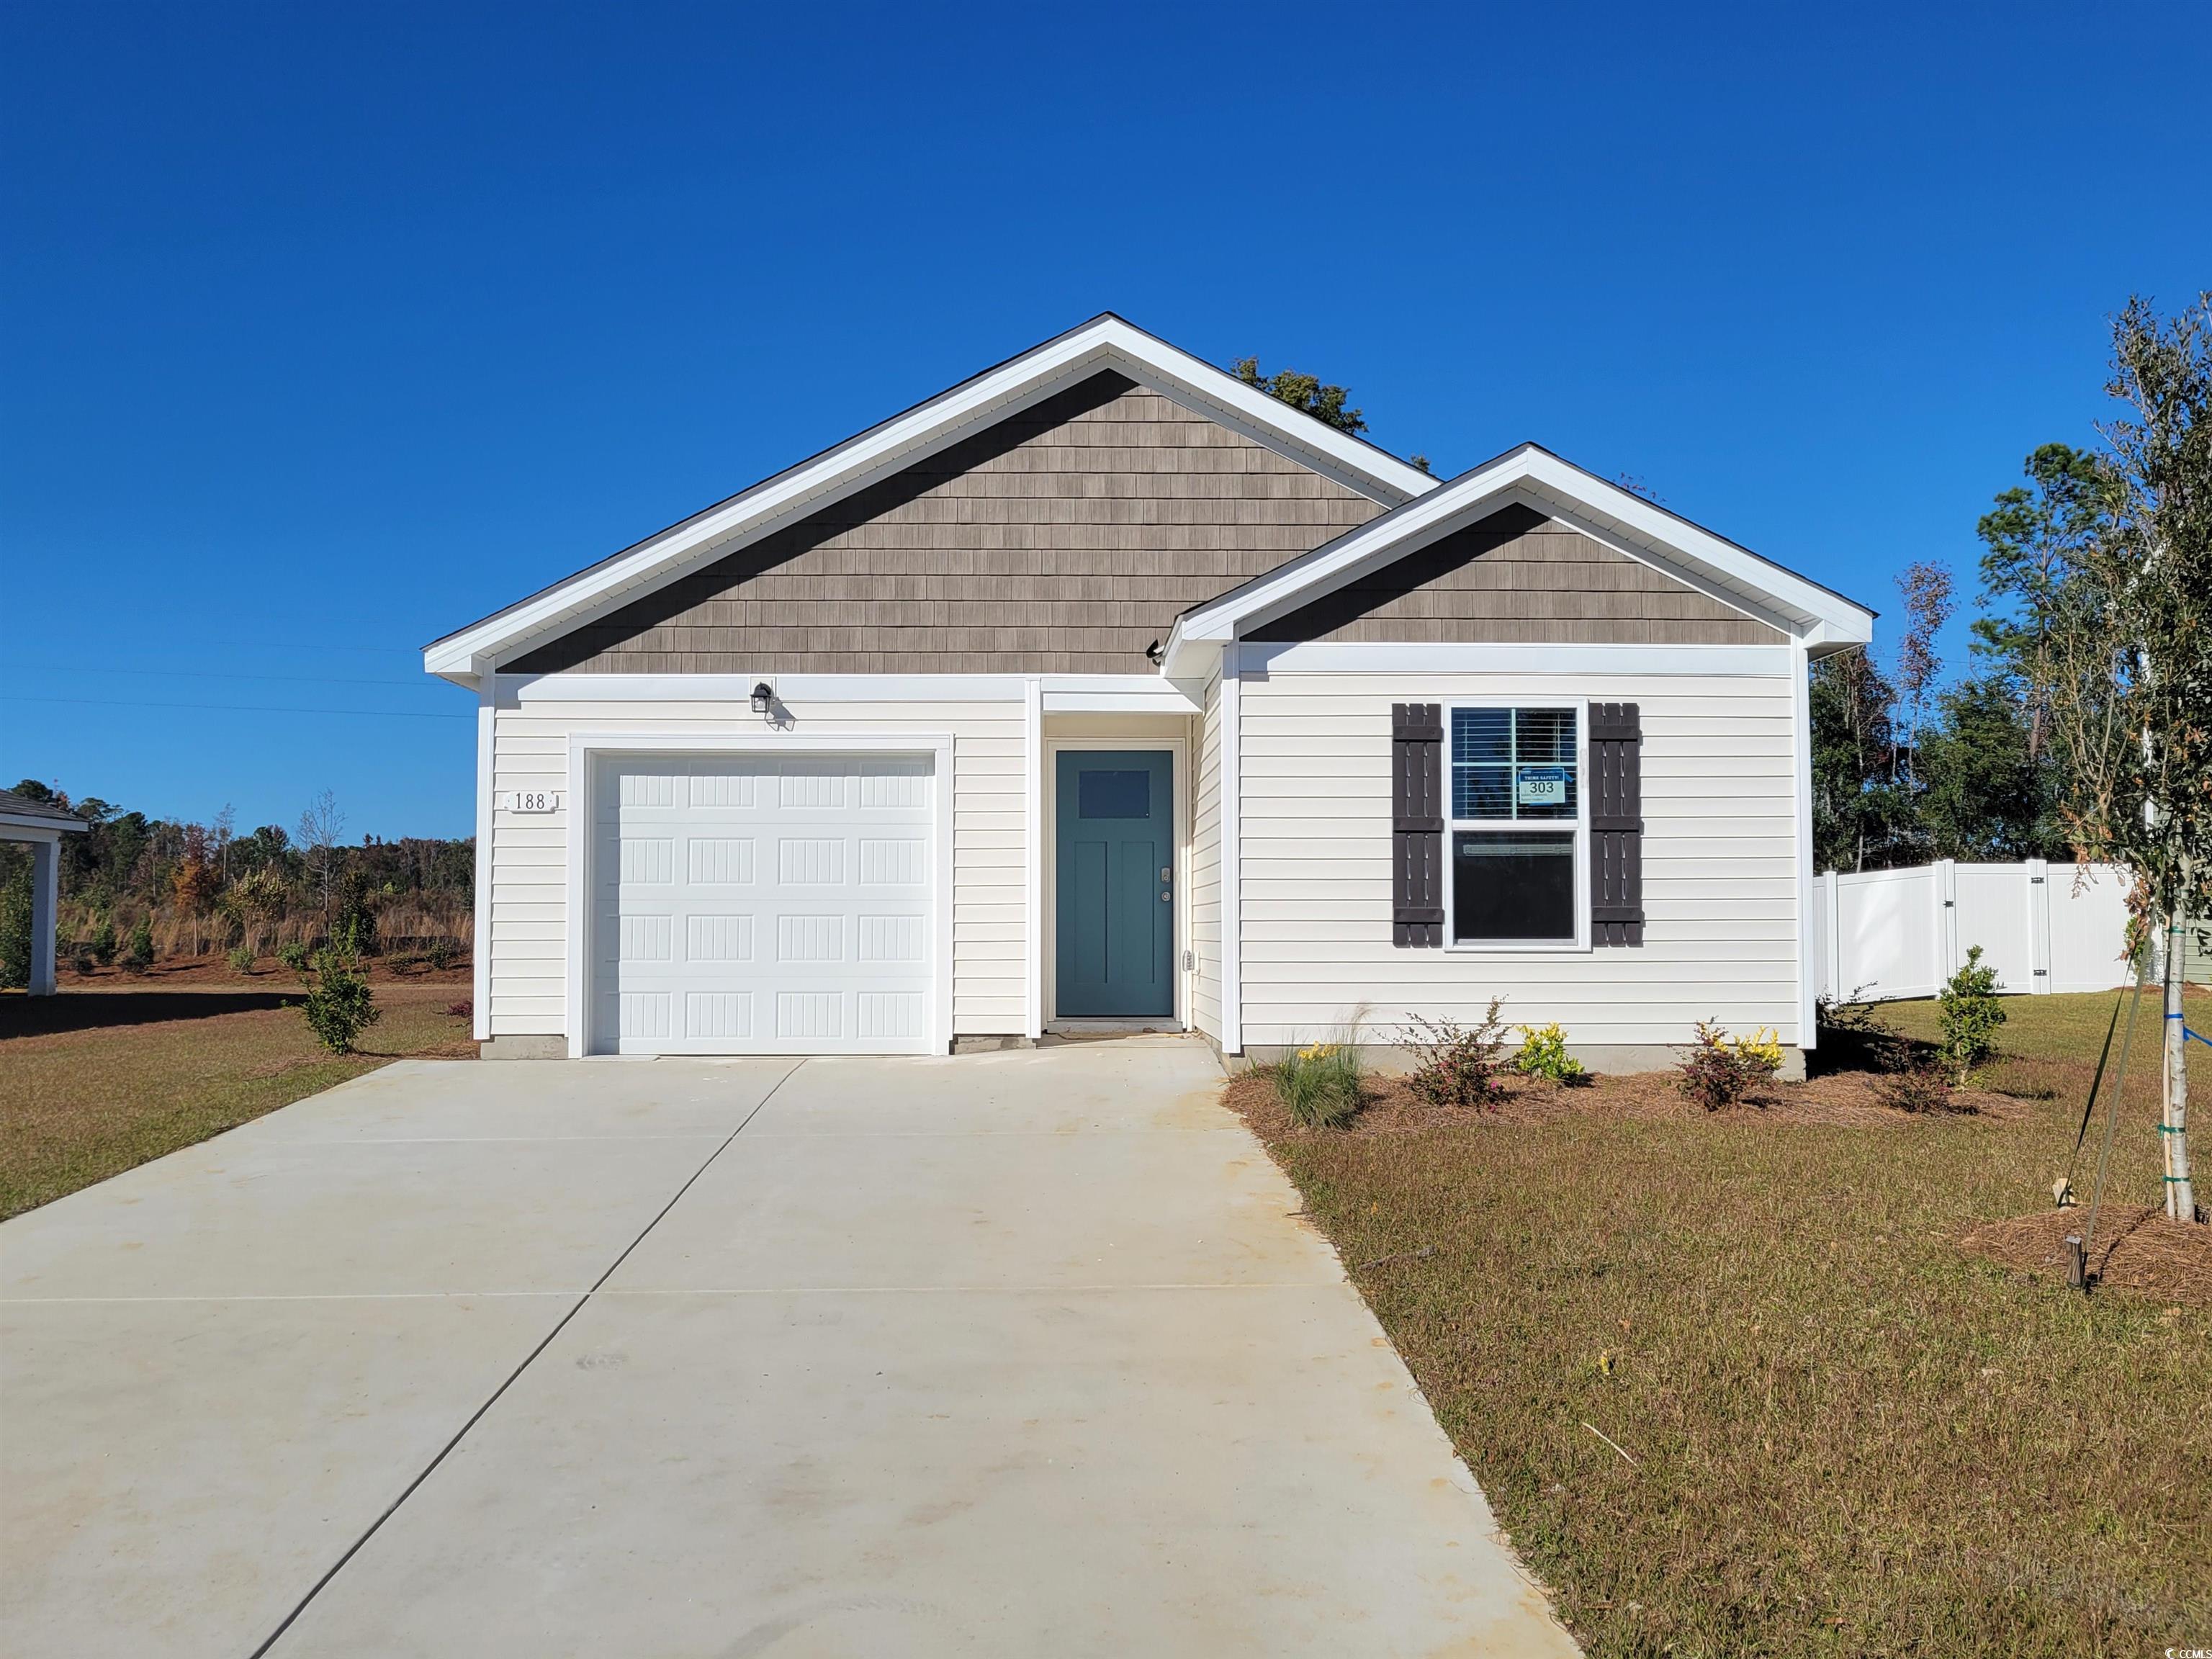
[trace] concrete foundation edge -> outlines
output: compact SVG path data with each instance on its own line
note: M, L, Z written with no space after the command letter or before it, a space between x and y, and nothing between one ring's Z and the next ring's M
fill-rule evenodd
M492 1037L483 1041L479 1047L479 1058L485 1060L538 1060L566 1058L568 1052L566 1037L557 1035L509 1035Z

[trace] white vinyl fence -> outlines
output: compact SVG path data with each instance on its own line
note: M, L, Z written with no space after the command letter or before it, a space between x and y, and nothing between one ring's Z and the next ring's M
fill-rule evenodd
M1875 1000L1933 996L1978 944L2005 993L2035 994L2110 989L2126 978L2124 888L2119 872L2109 866L1965 864L1947 860L1924 866L1858 873L1829 872L1814 878L1808 942L1818 995Z

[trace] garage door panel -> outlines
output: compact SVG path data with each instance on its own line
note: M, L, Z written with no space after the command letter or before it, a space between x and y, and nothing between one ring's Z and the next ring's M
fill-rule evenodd
M634 757L605 763L598 790L592 1047L629 1052L920 1050L929 1045L934 975L933 764L927 757Z

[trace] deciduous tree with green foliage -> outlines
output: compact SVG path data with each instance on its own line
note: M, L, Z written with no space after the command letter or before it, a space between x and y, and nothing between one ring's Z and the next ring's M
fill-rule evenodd
M2049 580L2056 595L2036 621L2044 643L2035 695L2045 703L2066 775L2060 812L2083 858L2123 864L2136 876L2131 905L2142 927L2164 934L2164 1104L2160 1125L2166 1212L2183 1221L2196 1218L2186 1127L2187 1072L2181 975L2189 917L2212 914L2212 292L2169 320L2138 296L2115 319L2110 394L2125 406L2125 415L2100 428L2109 451L2099 458L2104 519L2097 532L2059 547Z

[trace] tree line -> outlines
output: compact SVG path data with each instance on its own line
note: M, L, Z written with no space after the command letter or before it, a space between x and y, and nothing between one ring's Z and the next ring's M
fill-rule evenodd
M413 947L459 950L471 939L474 872L474 839L344 837L344 816L329 791L310 804L292 830L270 823L239 834L228 807L205 823L155 817L91 794L76 799L41 780L23 780L15 793L72 811L88 822L86 832L63 836L59 850L58 955L79 966L143 965L158 957L314 946L347 936L365 953ZM0 984L27 983L29 957L30 865L27 849L0 843Z

